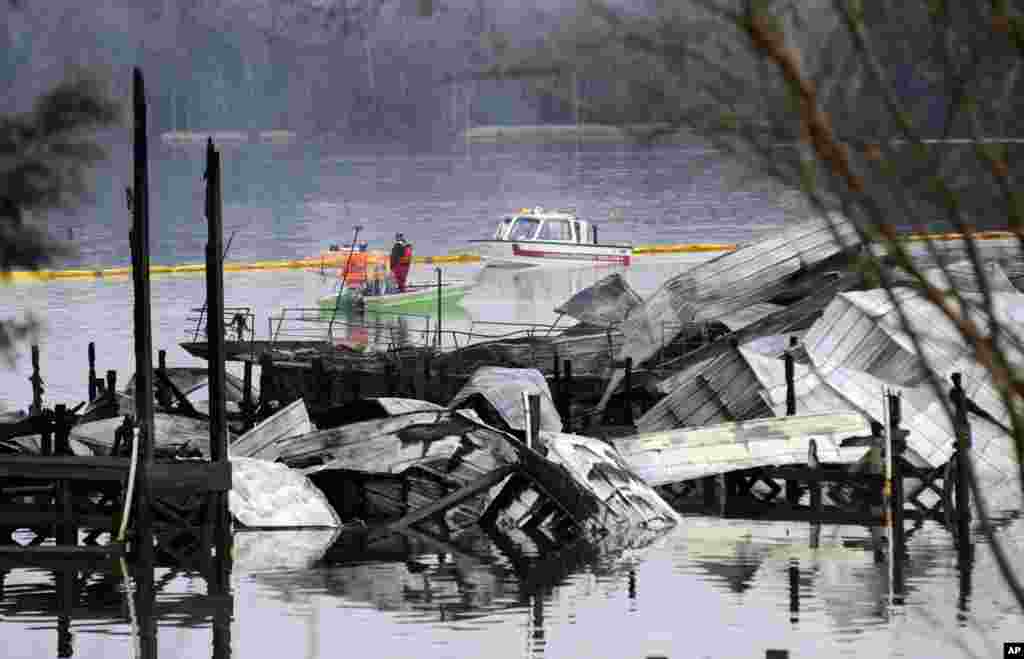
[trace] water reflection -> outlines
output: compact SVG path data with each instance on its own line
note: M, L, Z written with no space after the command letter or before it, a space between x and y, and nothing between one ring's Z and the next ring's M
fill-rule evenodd
M943 528L928 522L909 540L904 602L896 616L889 599L888 565L875 562L875 540L866 528L765 523L688 516L677 532L637 551L583 542L555 547L545 535L532 530L467 528L442 536L416 531L398 533L365 527L317 531L235 532L231 583L208 572L163 565L149 570L127 565L133 595L128 599L120 564L50 566L48 570L4 565L0 580L0 613L9 656L126 657L136 642L141 657L208 656L217 659L276 651L313 658L333 656L356 636L382 656L478 656L482 651L496 658L565 656L581 643L589 656L756 656L758 647L786 647L793 656L819 656L820 639L843 640L857 656L874 652L916 653L920 639L928 637L930 656L957 656L1008 638L1024 621L1012 607L984 544L970 561L957 564L951 538ZM682 619L702 634L679 636ZM1020 524L1001 531L1020 538Z

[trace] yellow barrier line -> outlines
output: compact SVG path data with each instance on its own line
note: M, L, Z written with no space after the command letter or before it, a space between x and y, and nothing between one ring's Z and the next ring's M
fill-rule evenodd
M128 266L102 269L85 269L18 271L0 273L0 283L81 279L98 279L131 275L131 270ZM225 263L224 270L228 272L262 271L331 268L340 267L344 256L332 254L301 259L270 261L261 261L249 263ZM635 246L631 252L635 255L735 251L739 245L728 243L687 243L683 244L648 244ZM447 255L414 257L413 262L423 264L466 263L480 262L480 258L477 254L457 253ZM178 265L151 265L150 274L180 274L205 272L205 264L182 264ZM906 234L902 239L911 242L924 240L951 241L963 239L965 235L958 233L926 234ZM1016 234L1005 231L981 231L971 235L978 240L1014 239Z

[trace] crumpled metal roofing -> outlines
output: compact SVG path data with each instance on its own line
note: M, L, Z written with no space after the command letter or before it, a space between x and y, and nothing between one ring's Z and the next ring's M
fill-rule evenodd
M626 340L616 359L632 358L634 364L640 364L657 352L664 342L672 340L675 335L664 333L664 326L676 327L698 320L714 320L756 303L767 301L783 290L787 278L844 250L855 246L859 241L853 224L838 214L831 214L827 217L807 220L780 232L776 237L746 246L701 264L668 280L629 315L621 327ZM603 408L624 377L623 370L616 370L598 407Z
M547 381L542 373L536 369L522 369L498 367L481 367L476 370L466 384L450 401L449 408L455 409L472 395L478 393L486 399L511 429L525 431L527 427L523 398L523 393L540 395L540 429L553 432L561 432L563 427L561 418L556 409Z
M634 308L642 304L642 299L629 285L623 276L616 272L601 279L588 288L580 291L554 310L557 313L567 315L580 321L599 326L612 326L623 322Z

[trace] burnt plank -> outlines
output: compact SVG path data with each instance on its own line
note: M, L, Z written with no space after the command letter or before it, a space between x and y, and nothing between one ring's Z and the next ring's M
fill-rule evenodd
M413 512L392 524L391 528L396 530L406 528L446 510L475 495L498 484L506 477L515 471L516 467L509 465L495 470L476 481Z
M37 480L60 480L111 481L119 482L127 477L129 469L129 459L112 457L46 456L0 455L0 478L17 478Z
M225 492L230 491L232 486L231 467L230 462L219 462L154 463L150 468L151 491L158 492L178 491L183 492Z

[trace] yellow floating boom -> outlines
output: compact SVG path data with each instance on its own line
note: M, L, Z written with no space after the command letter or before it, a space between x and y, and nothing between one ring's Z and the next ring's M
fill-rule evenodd
M7 283L77 279L100 279L130 275L131 269L126 266L102 269L84 269L17 271L0 274L0 282ZM230 272L333 268L342 266L347 251L326 252L318 257L290 260L264 261L245 263L225 263L224 270ZM649 244L635 246L632 251L634 255L656 255L660 254L734 251L739 245L730 243L683 243L679 244ZM480 257L474 254L454 253L445 255L413 257L415 263L431 264L479 262ZM183 264L179 265L154 265L150 267L150 274L184 274L205 272L205 264ZM957 233L925 234L914 233L903 236L906 241L921 241L925 240L948 241L963 239L965 235ZM972 234L972 238L979 240L1015 239L1015 234L1005 231L985 231Z

